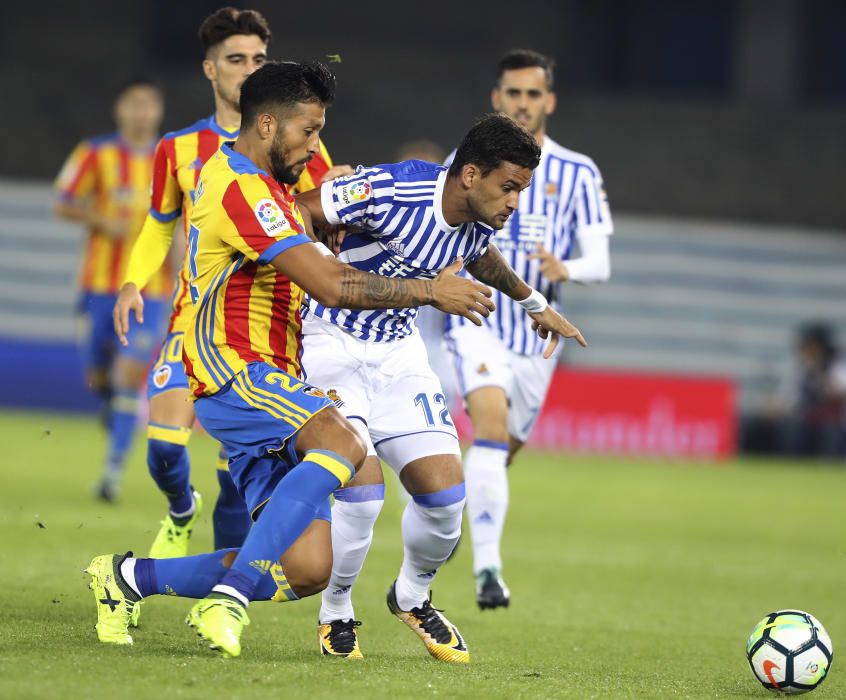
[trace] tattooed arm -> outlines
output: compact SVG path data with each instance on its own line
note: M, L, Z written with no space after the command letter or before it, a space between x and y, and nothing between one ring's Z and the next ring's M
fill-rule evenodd
M478 282L457 276L462 264L460 258L445 269L433 280L389 278L361 271L330 256L322 255L314 245L304 244L289 248L278 255L270 262L273 267L291 280L324 306L354 309L411 308L429 304L447 313L461 315L477 325L482 325L479 316L487 316L494 307L489 289Z
M517 302L527 301L533 291L513 270L494 245L490 244L485 254L481 258L466 267L480 282L491 285ZM584 348L587 344L580 331L549 305L539 312L527 312L534 322L534 326L540 336L545 339L551 336L551 340L544 352L544 357L548 359L552 356L559 342L559 336L575 338Z
M507 296L517 301L525 300L533 290L517 275L492 242L483 256L477 260L467 265L467 270L478 280L497 289Z

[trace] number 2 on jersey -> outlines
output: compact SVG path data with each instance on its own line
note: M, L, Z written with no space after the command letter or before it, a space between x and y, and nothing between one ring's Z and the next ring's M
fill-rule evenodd
M424 393L419 393L414 400L415 406L421 406L427 426L432 427L436 424L431 404L428 396ZM432 396L435 403L443 407L439 413L439 418L441 425L451 428L455 428L450 419L445 397L442 393L437 393Z

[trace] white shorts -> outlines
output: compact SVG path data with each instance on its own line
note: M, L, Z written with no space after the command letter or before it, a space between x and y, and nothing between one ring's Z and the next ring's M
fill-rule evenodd
M368 446L368 455L377 455L399 473L408 463L423 457L445 454L461 455L457 435L439 379L430 368L424 344L417 332L401 340L385 343L359 340L335 326L318 318L308 317L303 324L303 343L302 364L304 375L308 382L326 391L337 407L357 428Z
M474 390L488 386L501 387L505 392L509 402L508 431L511 436L524 443L529 435L542 406L557 364L557 355L545 360L541 355L524 355L511 351L488 327L466 324L449 329L445 336L446 345L453 358L453 364L462 396L466 398Z

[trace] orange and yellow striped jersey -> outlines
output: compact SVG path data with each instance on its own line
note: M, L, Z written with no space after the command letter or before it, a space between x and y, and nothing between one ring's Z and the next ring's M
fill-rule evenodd
M158 144L155 156L150 214L160 222L172 221L182 215L186 242L195 199L195 190L201 169L224 142L234 140L238 135L238 131L227 131L220 126L212 115L184 129L166 134ZM191 315L191 308L188 284L190 275L186 256L177 278L173 296L169 333L183 331ZM307 191L319 185L323 176L333 165L322 141L320 145L321 152L310 161L295 188L297 192Z
M102 216L126 221L128 234L122 238L115 238L96 228L89 229L79 279L79 283L83 291L101 294L116 294L121 285L134 241L140 230L147 212L153 163L153 144L148 148L140 150L133 149L116 133L88 139L79 144L70 155L57 178L55 185L61 200L70 203L90 202L96 212ZM164 267L150 281L146 289L147 295L152 298L166 297L172 289L172 272L169 267Z
M184 332L183 359L193 394L197 397L214 394L251 362L262 361L298 377L300 369L302 289L269 264L275 257L292 247L312 242L305 232L302 218L290 191L247 158L232 149L233 143L225 143L203 169L195 194L187 255L190 294L193 302L191 318Z

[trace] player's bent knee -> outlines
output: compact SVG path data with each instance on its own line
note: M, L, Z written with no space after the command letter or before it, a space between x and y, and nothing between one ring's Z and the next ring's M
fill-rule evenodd
M305 425L298 438L296 446L298 451L303 453L313 449L331 450L350 462L356 472L362 467L367 453L367 447L353 425L334 408L328 408L318 414Z
M290 566L285 569L288 583L299 599L321 593L328 586L331 573L331 556L327 562L311 562L308 566L291 568Z
M149 403L149 420L154 423L191 428L194 423L194 407L188 389L175 388L152 397Z
M423 517L429 520L449 523L460 522L465 504L466 496L465 484L463 482L450 487L433 493L417 494L412 497L413 503Z
M317 518L282 557L280 561L287 581L294 593L300 598L314 595L323 591L328 585L332 569L333 557L331 538L331 526L328 521Z

